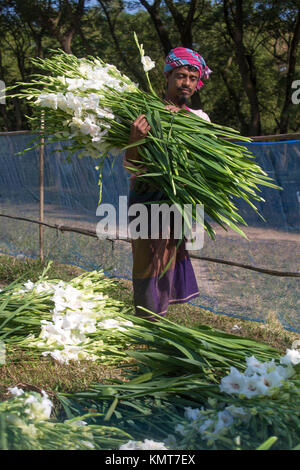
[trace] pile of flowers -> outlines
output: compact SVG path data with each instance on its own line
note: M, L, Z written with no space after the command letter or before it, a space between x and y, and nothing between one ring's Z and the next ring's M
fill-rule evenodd
M259 444L259 440L267 437L267 428L271 432L276 430L277 436L274 442L281 436L292 443L298 435L300 430L300 420L299 404L300 394L297 377L297 366L300 362L300 351L295 349L287 349L286 354L280 358L280 365L276 364L274 359L270 361L261 362L253 356L246 358L247 367L243 373L232 367L230 373L222 379L219 388L221 393L219 397L208 398L207 402L210 408L198 408L186 407L184 415L185 420L181 423L176 425L173 435L169 435L165 442L169 447L186 449L199 448L229 448L233 449L250 448ZM224 399L223 392L232 396L238 394L237 400ZM266 402L264 397L272 397L272 401ZM202 445L196 444L198 439L202 440ZM295 376L294 382L287 380ZM284 425L284 420L291 425ZM288 405L290 399L293 405ZM287 427L290 432L285 432Z
M290 350L288 349L285 356L279 359L282 365L276 365L274 359L268 362L261 362L253 356L246 358L247 368L243 373L236 369L235 367L231 367L229 374L221 380L220 391L230 394L236 394L242 397L250 398L258 396L271 396L282 386L285 380L293 376L295 372L293 365L300 363L300 352L296 350Z
M33 105L38 108L47 108L57 112L63 122L64 131L60 132L56 129L56 135L62 140L66 137L73 140L74 151L79 144L82 151L81 156L87 155L97 158L100 154L108 151L112 152L113 148L106 142L109 130L115 117L112 108L106 105L105 96L108 88L118 93L135 92L137 87L126 75L120 73L114 65L104 63L99 59L81 59L76 61L74 57L70 57L66 55L58 56L54 59L59 61L58 68L72 62L74 70L66 70L64 76L57 76L53 79L51 93L40 93ZM47 59L44 65L48 64Z
M114 358L110 356L112 361L125 354L121 351L128 345L128 341L122 333L129 326L133 326L132 322L118 316L124 309L122 302L111 299L107 293L109 287L111 288L114 282L104 278L103 272L95 271L74 279L68 283L60 280L45 280L41 279L35 283L29 280L18 288L0 293L0 305L2 300L5 310L0 316L7 320L4 331L8 334L10 330L14 331L15 327L19 328L18 335L12 340L21 346L33 349L45 356L49 355L61 363L67 363L71 360L77 361L86 360L106 360L106 352L117 354ZM9 317L10 310L16 313Z
M108 445L117 447L132 437L129 434L119 429L107 426L88 425L84 419L90 418L94 414L89 414L78 417L76 419L60 422L51 416L53 405L46 392L42 390L41 394L36 392L26 392L22 388L12 387L8 389L12 397L9 399L0 403L0 421L1 425L0 446L0 450L85 450L108 449Z
M154 429L157 444L170 449L198 450L203 449L266 449L272 446L277 449L290 449L299 448L300 422L300 349L287 349L285 354L262 343L217 331L206 326L189 328L165 319L153 324L142 319L135 319L134 328L128 328L127 335L137 347L127 353L136 359L136 367L125 383L97 384L83 394L66 395L71 402L85 407L90 401L113 422L129 426L135 442L128 443L128 448L140 448L142 437L152 441ZM132 412L124 405L123 401L131 404ZM139 417L135 411L143 408L143 412ZM141 436L141 429L146 429L146 433ZM158 400L162 407L156 408Z
M24 293L34 290L38 293L46 293L51 294L50 298L54 303L54 307L51 311L52 317L51 321L45 320L41 320L41 331L37 341L32 339L27 342L28 346L33 345L38 348L43 349L43 356L49 355L59 362L63 363L67 363L71 360L79 361L82 360L98 360L99 356L91 352L93 351L100 350L104 342L101 338L92 341L88 337L89 334L98 332L102 330L112 330L114 332L126 331L124 326L132 326L133 323L120 318L105 318L112 313L107 307L107 302L108 296L104 296L102 292L94 293L92 289L92 283L85 283L86 290L77 288L63 281L55 283L50 283L46 281L34 284L30 280L24 284L24 288L18 291L17 294Z

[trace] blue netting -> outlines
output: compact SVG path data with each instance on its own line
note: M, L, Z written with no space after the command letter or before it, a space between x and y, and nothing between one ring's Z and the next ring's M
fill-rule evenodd
M249 237L249 242L231 230L227 232L215 225L217 234L215 243L206 235L203 249L195 254L281 271L299 271L300 223L300 141L252 143L247 145L257 158L257 163L282 187L283 191L260 187L265 203L255 203L266 223L243 201L236 201L241 214L249 226L242 227ZM202 260L192 260L201 294L193 303L215 312L251 320L265 321L268 316L278 318L284 327L300 332L299 305L299 278L277 277ZM80 159L74 158L67 163L65 153L54 150L59 147L45 146L45 222L94 230L99 219L96 215L99 194L97 160L89 158ZM30 151L22 156L14 155L29 146L32 137L28 135L0 136L0 213L35 219L39 218L39 150ZM77 265L89 270L101 267L110 275L130 279L132 263L130 244L124 241L111 242L107 240L100 240L78 234L45 228L45 257L63 263ZM39 257L39 226L27 222L17 221L0 217L1 230L0 251L11 255L23 254L30 257ZM103 172L103 190L102 203L112 203L118 212L119 195L127 196L129 186L128 173L123 169L121 154L111 169L112 160L105 162Z

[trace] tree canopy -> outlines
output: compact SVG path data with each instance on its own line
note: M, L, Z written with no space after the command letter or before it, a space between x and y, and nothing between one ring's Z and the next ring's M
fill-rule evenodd
M150 72L152 84L163 97L165 87L165 78L163 73L164 59L171 48L181 46L192 48L202 55L213 72L190 105L195 108L202 108L214 122L235 128L245 135L263 135L300 131L299 106L292 101L293 83L300 78L299 56L300 24L299 0L134 0L0 0L0 25L1 37L0 62L0 78L8 87L18 81L29 81L31 73L37 73L30 60L34 57L47 57L52 49L61 49L68 53L81 57L89 55L98 56L117 67L145 89L147 85L133 35L135 31L146 52L156 63L156 67ZM28 129L29 123L25 116L29 113L27 104L7 96L6 103L0 105L0 131Z

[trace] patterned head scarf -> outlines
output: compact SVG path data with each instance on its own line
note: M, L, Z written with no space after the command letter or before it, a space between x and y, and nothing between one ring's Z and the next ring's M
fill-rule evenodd
M182 47L178 47L171 50L167 56L165 62L164 73L166 74L176 68L184 66L189 65L196 67L199 72L199 78L196 89L198 89L204 85L200 78L208 79L210 74L212 72L206 64L205 60L201 55L194 51L190 49Z

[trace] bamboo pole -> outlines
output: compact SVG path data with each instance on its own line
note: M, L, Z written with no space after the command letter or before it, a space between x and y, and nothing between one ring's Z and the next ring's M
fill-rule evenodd
M44 260L44 227L42 224L44 221L44 138L43 133L40 139L40 153L39 157L40 173L40 196L39 215L39 219L41 223L39 226L39 254L41 262L45 261ZM44 111L42 111L41 120L41 131L45 130L44 129Z

